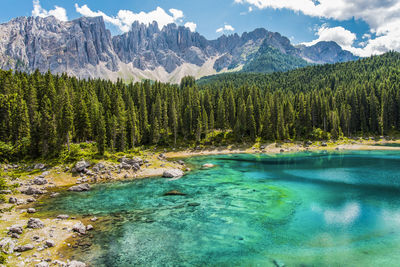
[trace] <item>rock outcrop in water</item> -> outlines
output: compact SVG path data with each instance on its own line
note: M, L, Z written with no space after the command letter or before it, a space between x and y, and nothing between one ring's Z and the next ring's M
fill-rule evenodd
M183 176L184 174L184 172L182 170L178 169L172 169L164 171L163 176L165 178L178 178Z
M96 77L115 79L118 77L139 79L146 78L177 82L185 75L192 75L198 77L232 69L238 69L251 60L263 43L275 48L281 53L305 59L310 62L321 63L332 63L357 59L350 52L344 51L334 42L322 42L310 47L301 46L296 47L291 44L288 38L261 28L241 35L235 34L221 37L215 40L208 40L197 32L191 32L189 28L172 24L167 25L160 30L157 22L147 25L134 22L129 32L112 37L110 31L106 29L103 17L83 17L72 21L62 22L51 16L46 18L36 17L19 17L0 25L0 68L31 72L37 69L42 72L49 70L55 73L66 73L83 78Z
M91 188L89 184L82 184L74 186L73 186L68 189L68 191L79 192L89 191Z

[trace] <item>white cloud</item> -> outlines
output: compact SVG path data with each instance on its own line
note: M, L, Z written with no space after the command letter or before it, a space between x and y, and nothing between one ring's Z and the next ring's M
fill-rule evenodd
M193 32L195 32L197 27L197 24L192 22L188 22L183 25L188 28Z
M361 48L350 48L359 55L367 56L373 54L380 54L390 50L396 50L400 51L400 42L398 41L400 36L400 0L355 0L351 1L347 0L321 0L317 1L313 0L234 0L235 3L246 4L261 9L269 8L276 9L288 9L293 11L302 13L309 16L325 18L343 21L343 20L358 19L365 21L370 27L371 33L377 36L373 39L369 38L365 43L365 47Z
M68 19L66 11L64 8L57 6L54 7L54 9L48 11L42 8L39 0L33 0L33 5L32 16L37 17L43 17L53 16L59 20L62 21L67 21Z
M181 10L173 9L169 9L169 12L173 15L173 19L176 20L182 19L184 16L182 11Z
M116 17L106 15L103 11L93 11L86 5L81 6L81 7L77 4L75 4L76 11L84 16L91 17L102 16L105 21L112 24L116 26L123 32L128 32L131 28L132 23L136 21L146 24L150 24L155 20L158 24L159 28L161 29L168 24L173 23L181 22L184 15L181 10L174 9L170 9L168 14L165 10L160 7L158 7L154 10L147 13L145 12L135 13L129 10L119 10L119 11Z
M231 25L225 24L224 27L219 28L215 31L218 33L220 33L226 31L233 31L235 30Z
M340 26L336 27L330 28L325 25L323 25L317 30L316 34L318 37L317 39L307 43L302 43L305 45L310 46L315 44L321 41L334 41L344 49L346 50L350 50L356 39L356 34L353 33Z

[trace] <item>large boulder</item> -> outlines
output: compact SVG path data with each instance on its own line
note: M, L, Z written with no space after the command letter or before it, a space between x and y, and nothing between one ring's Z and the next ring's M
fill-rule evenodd
M45 168L45 165L41 163L36 164L34 165L34 169L39 170L41 170Z
M31 250L35 247L31 244L25 244L27 245L19 246L18 247L13 250L19 252L24 252L26 251Z
M33 187L29 187L24 189L23 190L22 188L21 193L28 195L44 194L45 192L37 188Z
M180 177L184 175L184 172L182 170L178 169L172 169L164 171L163 176L163 177L168 178L176 178Z
M39 219L35 218L31 218L28 220L27 227L30 228L34 229L43 228L45 226L43 222Z
M18 225L14 225L10 227L9 230L9 234L14 233L18 234L22 234L23 233L23 229L22 226Z
M91 188L89 184L82 184L74 186L73 186L68 189L68 191L78 192L89 191Z
M72 230L80 234L84 234L82 235L86 234L86 229L85 225L81 222L79 222L75 224L72 228Z
M132 169L136 171L140 169L140 168L144 163L144 161L140 158L129 158L123 157L118 160L121 163L120 166L121 169Z
M82 160L76 163L75 168L76 172L83 172L86 168L90 167L90 163L82 159Z
M69 262L67 266L68 267L86 267L86 264L82 262L78 261L74 261L76 260Z
M39 177L35 177L33 180L33 183L37 185L44 185L48 183L46 179L44 177L38 176Z
M0 240L0 248L3 253L8 254L12 254L14 252L15 244L15 243L11 238L7 237Z

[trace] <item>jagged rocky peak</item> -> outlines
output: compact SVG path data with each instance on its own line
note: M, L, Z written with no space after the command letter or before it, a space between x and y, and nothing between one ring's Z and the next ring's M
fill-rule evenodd
M143 70L149 69L153 70L158 67L163 67L169 74L184 63L191 63L199 66L203 65L208 58L215 53L209 49L208 41L202 36L196 32L191 32L189 28L172 24L165 25L160 31L157 22L148 25L142 24L138 22L134 22L129 32L113 37L113 43L114 49L120 60L127 64L133 63L133 67Z
M96 66L103 62L108 69L116 72L118 63L112 47L111 34L105 27L104 22L102 17L89 18L84 17L68 22L63 22L58 20L52 16L44 18L22 17L0 25L1 38L0 45L0 64L2 68L9 69L33 70L38 69L43 72L49 70L56 72L78 72L88 64Z
M314 63L322 64L325 63L329 63L344 62L358 59L358 57L353 55L351 52L342 49L336 42L330 41L320 41L314 45L310 46L301 45L297 47L300 51L301 56L305 58Z
M260 47L271 47L280 53L305 59L310 62L319 63L330 63L346 61L356 59L349 51L343 51L335 42L322 42L310 47L301 46L295 47L291 44L289 39L276 32L270 32L262 28L241 34L223 35L215 40L208 40L197 32L193 32L188 28L174 24L169 24L160 29L159 25L155 22L148 24L134 22L129 32L114 36L107 30L102 17L84 17L71 21L63 22L51 16L46 18L22 17L16 18L6 23L0 24L0 69L14 69L30 72L38 69L42 72L49 70L55 73L66 73L83 78L91 77L137 79L146 78L177 82L185 75L192 75L198 77L222 71L241 68L259 54Z

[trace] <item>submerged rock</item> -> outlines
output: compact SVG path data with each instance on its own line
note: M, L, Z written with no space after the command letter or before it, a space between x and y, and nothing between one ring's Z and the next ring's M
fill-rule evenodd
M163 177L168 178L175 178L180 177L184 175L184 172L182 170L178 169L172 169L164 171L163 176Z
M34 229L43 228L45 226L43 222L39 219L35 218L31 218L28 220L27 227L30 228Z
M78 192L89 191L91 187L90 186L89 184L81 184L79 185L73 186L68 189L68 191Z
M206 163L208 164L203 164L202 167L205 168L211 168L215 167L215 165L210 163Z
M188 206L192 206L193 207L202 205L199 203L193 202L195 203L188 203Z
M285 263L282 262L282 261L274 259L273 262L273 264L277 267L285 267Z
M184 196L187 195L187 194L180 192L176 190L172 190L172 191L167 192L162 195L165 196L178 196L176 195L180 196Z

